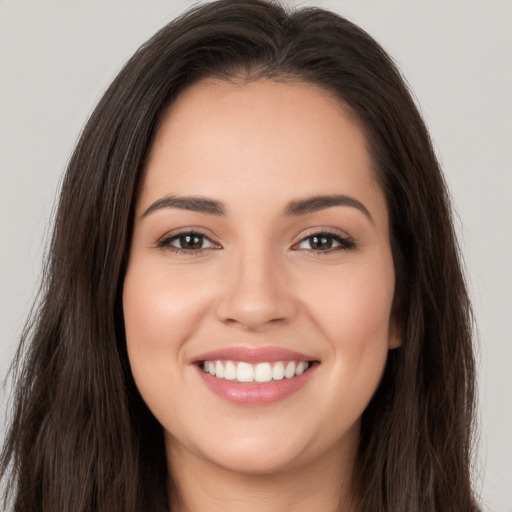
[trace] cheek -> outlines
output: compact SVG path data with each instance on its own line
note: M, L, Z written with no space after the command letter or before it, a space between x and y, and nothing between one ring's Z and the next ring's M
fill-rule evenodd
M146 268L138 266L136 262L129 267L125 280L123 292L123 306L128 345L138 345L142 343L145 348L173 345L177 349L192 330L198 317L205 313L208 297L200 276L190 275L188 279L183 279L178 272L170 272L164 268L157 266Z
M151 409L156 413L160 403L170 403L176 399L176 394L169 393L183 378L184 361L186 353L187 342L193 334L200 318L204 317L208 308L209 299L199 276L184 280L179 278L179 272L172 272L158 265L139 265L139 260L135 259L130 262L124 282L123 293L123 308L128 356L133 377L142 396Z
M338 410L341 415L349 411L356 416L361 415L379 384L386 363L390 340L390 320L394 289L394 274L391 258L384 257L376 259L377 264L340 267L336 275L332 272L324 279L318 274L317 285L324 284L309 291L307 306L324 343L327 363L330 367L329 378L326 387L325 400L329 396L346 405Z
M394 273L391 257L386 255L364 265L341 265L336 269L323 270L316 275L313 282L309 276L300 293L305 304L305 308L309 309L319 329L323 331L326 339L335 347L350 349L355 351L364 350L366 346L383 343L387 345L389 334L391 312L394 292ZM312 282L316 283L314 287L310 286Z

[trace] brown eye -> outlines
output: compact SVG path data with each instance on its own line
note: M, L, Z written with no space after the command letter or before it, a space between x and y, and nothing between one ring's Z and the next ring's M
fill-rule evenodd
M296 249L319 253L324 252L332 252L340 250L346 250L354 248L356 245L352 239L343 237L336 234L324 233L320 232L309 236L301 240L295 247Z
M314 235L309 238L309 242L311 249L316 250L324 250L332 248L333 244L333 238L329 236L321 235Z
M201 249L203 246L203 237L195 234L184 234L179 236L176 240L178 246L183 249L194 250Z
M183 232L163 239L157 244L161 248L167 248L177 252L182 252L187 253L196 252L198 253L205 249L212 249L219 248L218 244L216 244L206 236L200 233L190 232Z

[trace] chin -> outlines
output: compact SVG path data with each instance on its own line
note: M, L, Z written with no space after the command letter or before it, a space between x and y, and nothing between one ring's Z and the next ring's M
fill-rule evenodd
M305 443L296 438L283 440L281 436L260 432L241 436L225 435L220 439L211 439L205 444L191 446L184 443L179 443L184 449L219 468L230 472L247 475L266 475L275 473L295 467L305 462L304 457ZM173 447L171 446L170 457L172 457Z
M282 471L290 469L300 464L300 456L297 451L281 450L277 450L273 447L264 448L260 447L255 447L253 442L253 446L243 444L240 448L231 447L221 453L214 453L210 454L210 459L212 463L229 471L244 475L266 475L278 473Z

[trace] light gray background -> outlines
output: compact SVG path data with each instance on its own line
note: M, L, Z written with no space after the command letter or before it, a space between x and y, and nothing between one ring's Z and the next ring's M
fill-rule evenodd
M494 512L512 512L512 292L512 61L512 2L508 0L432 0L421 2L406 0L319 0L307 2L288 0L288 4L317 5L335 10L359 24L380 41L398 63L412 87L430 130L447 178L459 217L458 228L479 328L479 370L481 435L476 480L487 510ZM138 46L169 20L191 5L192 1L134 0L86 1L0 0L0 377L4 377L37 286L45 240L49 232L49 220L60 178L83 123L112 78Z

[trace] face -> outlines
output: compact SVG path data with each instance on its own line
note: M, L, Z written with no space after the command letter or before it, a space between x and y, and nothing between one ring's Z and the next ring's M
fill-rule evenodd
M351 453L357 449L360 418L379 384L389 349L400 344L392 315L395 278L390 246L386 202L376 180L363 133L334 99L315 86L261 80L241 86L207 79L187 89L172 106L159 126L150 154L137 201L133 236L123 295L128 356L135 381L145 402L164 428L168 456L195 459L239 472L269 473Z

